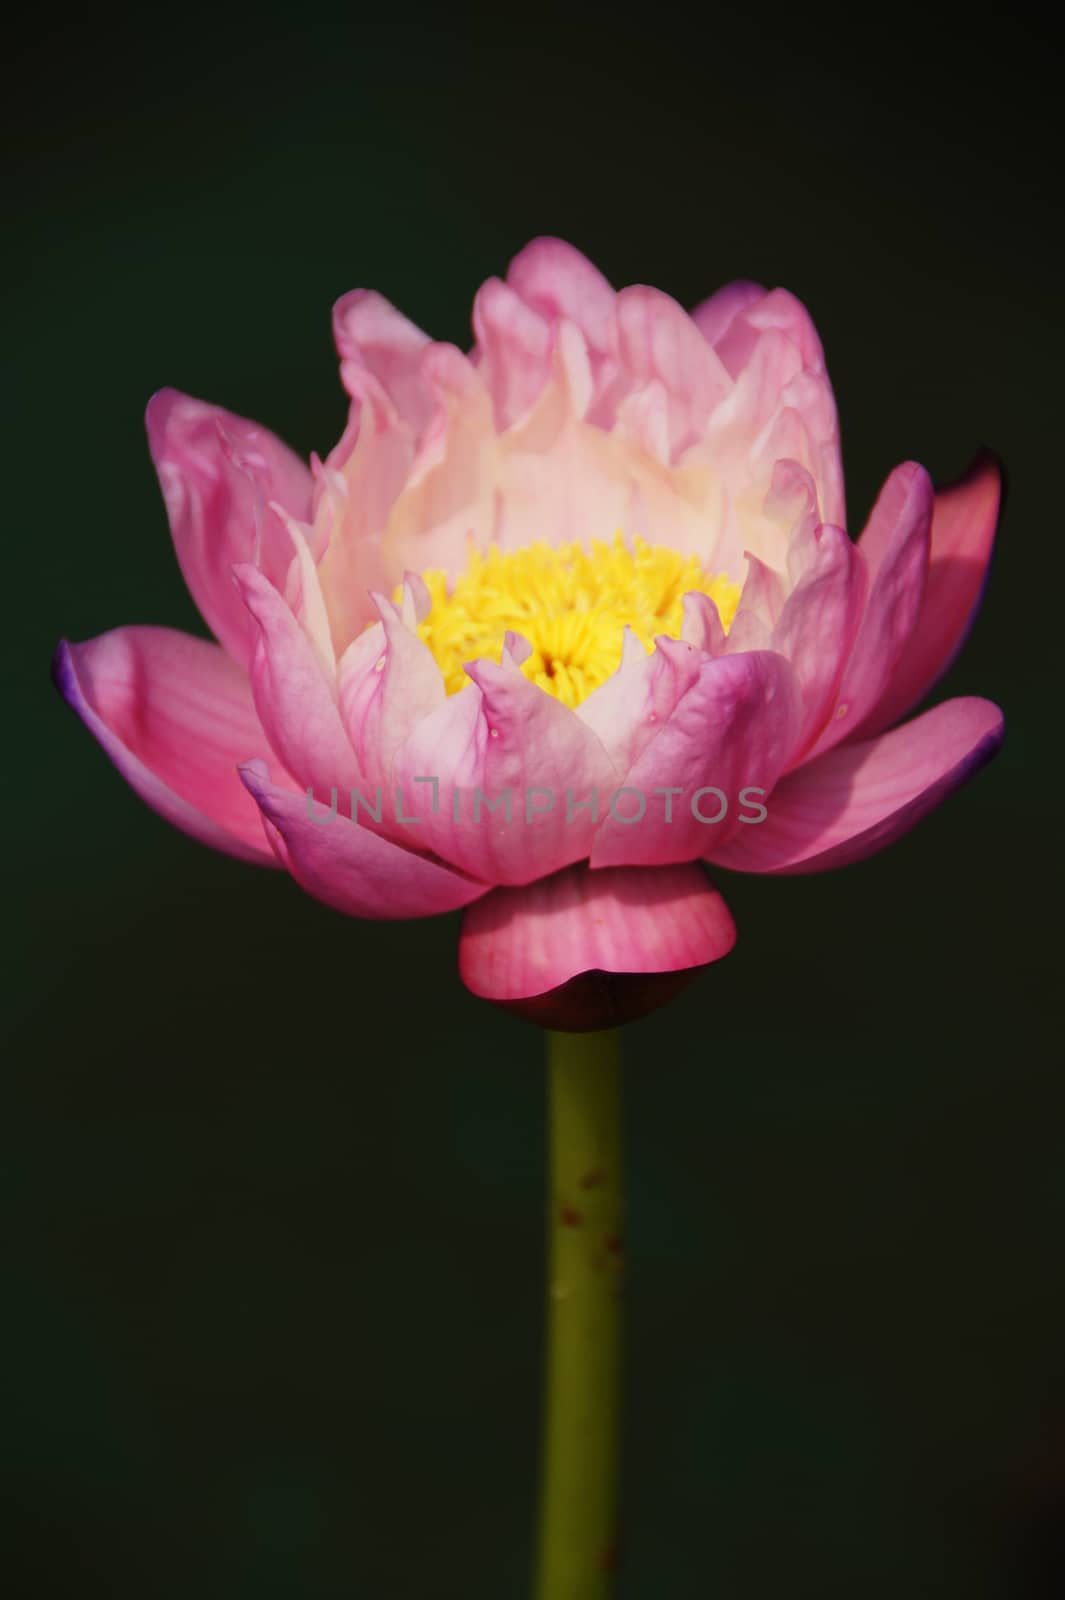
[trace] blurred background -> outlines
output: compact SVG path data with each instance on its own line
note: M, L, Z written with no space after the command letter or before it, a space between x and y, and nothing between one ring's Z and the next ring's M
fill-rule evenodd
M977 781L883 857L822 879L721 879L741 931L734 954L626 1038L629 1187L623 1600L1042 1596L1065 1594L1065 1333L1059 899L1054 891L1061 629L1059 59L1034 22L974 7L956 37L892 9L851 35L801 7L779 21L746 6L682 25L658 6L636 24L615 16L317 22L286 13L61 24L41 8L9 36L8 209L19 221L6 265L7 758L3 1321L0 1566L9 1595L118 1600L518 1599L528 1594L540 1376L543 1075L537 1031L468 997L455 976L456 919L371 927L329 913L281 877L212 854L169 828L130 793L47 681L54 641L141 621L203 630L180 581L141 427L147 396L168 383L262 420L304 453L329 449L345 417L328 331L331 301L354 285L376 286L433 335L468 344L472 293L537 232L563 234L618 283L652 282L690 305L738 274L788 286L808 303L825 343L842 413L851 527L857 531L887 470L912 456L949 481L985 442L1006 459L1011 493L987 602L941 693L980 692L1007 708L1005 751Z

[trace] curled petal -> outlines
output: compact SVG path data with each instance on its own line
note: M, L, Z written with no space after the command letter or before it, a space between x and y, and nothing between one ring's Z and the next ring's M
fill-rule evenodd
M584 974L660 974L698 969L727 955L735 940L735 927L727 906L700 866L689 864L669 867L592 870L582 864L520 888L497 888L469 909L464 918L459 949L459 968L463 981L474 994L504 1004L548 994ZM621 1016L593 1019L592 1026L607 1026Z
M56 684L132 788L170 823L202 842L234 856L273 865L258 819L238 779L237 765L263 750L266 743L245 674L218 645L166 628L134 626L117 629L80 644L60 643L54 665Z
M1003 734L1002 712L987 700L972 697L953 699L876 739L842 746L786 777L772 792L763 822L739 828L725 846L709 855L713 863L736 870L769 873L806 873L845 865L876 852L916 824L997 753Z
M313 488L310 470L284 444L256 424L169 388L151 397L146 416L149 444L165 501L178 560L188 586L208 626L235 660L247 664L254 629L229 576L233 563L248 562L261 567L273 583L283 587L293 553L290 540L271 502L276 502L293 517L303 520L309 517Z
M865 738L892 724L918 703L953 661L979 608L999 518L1002 496L1002 469L990 452L982 452L959 481L936 492L932 514L928 571L917 621L882 696L858 732Z
M274 786L265 762L253 761L241 767L240 776L260 809L268 837L280 861L308 893L345 914L376 919L398 919L431 915L468 905L485 891L484 885L473 882L445 866L406 849L350 819L308 804L307 797Z

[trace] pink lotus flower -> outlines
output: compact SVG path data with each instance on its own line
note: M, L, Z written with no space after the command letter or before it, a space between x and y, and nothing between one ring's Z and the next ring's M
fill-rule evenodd
M217 644L158 627L127 626L57 653L58 685L131 785L168 820L205 843L254 861L282 864L312 895L355 917L403 919L465 907L459 969L473 992L559 1021L554 992L586 997L582 974L686 974L726 953L736 937L729 912L702 863L767 874L815 871L860 859L906 831L993 754L1003 736L1000 711L982 698L957 698L900 723L954 657L978 603L1001 498L995 463L981 457L963 481L937 494L922 466L907 461L889 475L857 544L847 536L835 405L817 333L790 293L734 282L689 313L657 289L614 290L587 260L560 240L537 239L475 297L473 353L432 341L373 291L354 291L337 304L334 326L352 415L339 445L308 467L261 427L170 390L150 401L147 428L183 573ZM606 1021L598 1000L570 1023Z

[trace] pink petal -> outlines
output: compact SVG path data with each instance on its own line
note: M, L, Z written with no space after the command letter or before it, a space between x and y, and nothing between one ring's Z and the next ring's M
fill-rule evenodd
M918 618L886 689L859 731L866 738L895 722L922 699L955 658L980 604L1000 512L1002 484L1001 468L990 452L983 452L959 481L937 492L932 515L928 572Z
M579 705L576 715L593 731L609 757L621 783L648 744L655 738L680 701L697 679L705 657L703 650L691 640L660 639L650 655L630 628L624 628L622 658L616 671Z
M696 307L691 314L692 319L707 340L715 347L720 345L737 316L757 302L765 298L767 292L762 286L747 280L736 280L723 287Z
M273 865L257 814L241 786L236 767L265 748L266 740L254 710L250 688L244 672L215 644L164 627L122 627L80 644L61 643L56 654L55 675L60 692L89 728L125 779L148 804L174 825L198 840L237 857Z
M772 646L789 660L799 688L803 707L795 749L789 757L789 766L797 763L821 730L837 702L841 678L855 639L865 597L865 571L848 536L842 529L827 524L816 530L813 558L791 592L772 632Z
M693 591L682 598L683 622L680 636L682 640L693 645L711 655L717 655L724 650L727 639L716 604L712 598L700 591Z
M736 309L726 303L719 318L709 317L717 355L735 381L731 395L714 411L705 448L698 447L699 458L732 465L729 470L747 484L769 481L777 460L791 457L809 472L817 491L818 520L846 527L838 422L832 389L826 372L822 348L811 318L798 299L780 288L755 299L744 292L735 295ZM724 565L732 572L744 546L779 567L770 544L762 545L755 525L743 536L732 530L723 547Z
M425 348L432 342L427 335L376 291L356 289L338 299L333 312L334 337L342 360L341 374L346 386L354 398L362 399L366 393L366 377L372 378L383 389L397 416L410 423L417 433L425 427L434 411L434 401L421 376L420 361Z
M736 620L742 615L753 614L770 633L783 611L787 595L787 585L782 573L771 567L749 552L747 558L747 572L743 584Z
M431 424L421 440L405 482L389 512L381 549L384 562L385 591L400 580L404 571L438 567L456 575L468 562L467 536L473 534L481 543L489 536L497 503L492 474L496 438L491 397L480 369L457 348L435 343L423 355L422 374L438 405Z
M622 290L616 300L618 347L623 369L640 384L660 380L668 398L669 446L672 459L703 435L712 410L733 386L729 375L687 313L668 295L642 285Z
M880 737L840 747L785 778L768 798L766 820L739 828L731 840L709 858L719 865L743 871L774 873L806 873L844 865L870 855L910 829L994 755L1004 734L1002 712L988 701L975 697L950 700Z
M528 412L544 388L551 370L552 334L550 324L530 308L512 288L497 278L486 280L477 294L474 303L473 322L478 344L477 361L492 397L497 429L505 429Z
M310 787L318 797L327 799L333 787L345 793L365 782L338 709L336 683L327 677L312 644L288 604L257 569L243 564L234 569L234 577L257 628L251 663L251 681L256 709L273 751L302 787Z
M657 462L668 466L672 458L669 393L661 380L653 378L641 382L626 393L613 395L613 418L602 417L602 425L612 427L618 436L636 445Z
M748 792L760 804L775 784L794 745L799 716L798 696L791 669L783 657L770 651L698 659L697 676L626 773L622 785L635 793L618 797L606 813L592 845L591 866L656 866L706 857L738 827ZM667 655L687 651L698 658L692 647L662 638L656 651ZM656 792L665 788L680 791L671 795Z
M791 478L805 473L816 492L815 521L845 525L836 410L827 377L804 369L802 347L782 330L771 328L758 334L747 362L738 370L732 390L713 410L705 435L683 458L683 465L701 466L721 479L725 492L720 534L714 558L718 566L735 576L743 571L744 554L750 552L777 569L783 568L793 523L783 517L780 497L775 491L779 461L789 460Z
M825 366L823 348L810 314L796 296L783 288L775 288L766 294L763 299L747 308L742 318L757 335L776 329L785 334L801 351L804 370L819 375L825 375Z
M884 484L858 546L870 577L868 598L839 689L835 711L813 747L812 755L822 754L857 729L879 699L891 678L914 628L920 609L927 567L933 491L926 471L915 462L906 462L894 470Z
M262 812L268 835L280 861L309 894L347 915L379 919L398 919L431 915L465 906L485 892L485 885L474 883L444 866L403 848L340 814L331 815L328 808L309 805L306 797L272 785L266 763L256 760L241 767L240 776Z
M554 237L536 238L511 261L506 281L527 306L553 328L565 321L580 330L587 350L593 396L587 409L589 418L602 426L612 426L615 414L612 392L619 378L616 347L615 296L613 288L593 264L574 247Z
M737 302L744 300L725 328L718 329L714 341L717 352L729 372L736 377L749 362L761 339L768 333L780 333L795 347L800 356L804 370L823 378L825 371L823 349L812 319L800 301L787 290L776 288L757 297L743 293L736 296ZM700 308L705 323L708 314Z
M519 888L498 888L471 907L464 917L459 949L459 968L463 981L475 995L504 1003L544 994L585 972L630 973L672 972L706 965L726 955L735 941L735 926L723 899L696 864L667 867L591 870L582 864Z
M530 308L549 320L565 319L577 323L593 351L605 353L610 349L613 335L614 292L610 284L580 251L558 238L540 236L529 244L511 261L506 281Z
M260 565L273 583L282 587L293 555L291 543L270 502L277 502L296 519L306 520L310 513L313 485L309 469L279 440L256 424L169 388L154 394L145 414L149 443L167 508L176 551L185 580L208 626L231 655L244 665L249 659L253 632L249 617L230 579L230 569L236 561Z
M371 590L388 588L396 580L380 543L390 514L409 479L415 451L413 429L373 405L354 403L346 432L324 466L319 468L319 495L315 516L325 550L317 570L337 652L341 653L373 617Z
M396 752L423 718L443 705L447 696L440 670L429 649L417 635L413 589L408 585L404 591L404 604L410 618L408 622L384 596L375 596L381 623L353 642L342 661L339 682L341 713L360 767L369 782L391 788L391 765Z
M491 883L525 883L587 856L597 820L583 803L594 790L599 798L609 795L618 776L597 738L572 710L528 680L507 655L499 665L483 658L466 666L474 682L420 721L397 753L392 769L408 815L417 815L419 824L408 829L414 847L426 849L471 875ZM437 780L436 809L431 808L429 778ZM479 790L497 809L475 799ZM505 797L510 792L510 821Z

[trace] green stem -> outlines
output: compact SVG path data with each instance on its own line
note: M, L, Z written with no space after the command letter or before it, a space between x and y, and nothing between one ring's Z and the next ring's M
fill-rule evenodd
M606 1600L613 1590L613 1570L616 1564L622 1181L618 1033L548 1035L549 1127L547 1352L538 1587L537 1600Z

